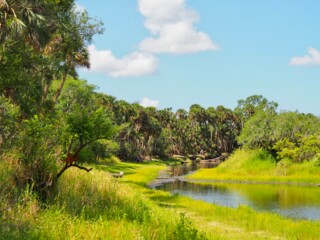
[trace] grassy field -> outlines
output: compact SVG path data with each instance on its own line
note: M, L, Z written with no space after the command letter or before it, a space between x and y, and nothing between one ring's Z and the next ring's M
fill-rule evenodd
M292 163L289 159L284 159L278 162L270 155L261 150L237 150L224 162L216 168L212 169L202 169L191 175L187 176L188 179L193 180L226 180L250 182L259 182L263 183L276 182L289 183L312 184L320 184L320 167L318 166L312 161L300 163Z
M244 206L234 209L211 204L157 190L146 188L147 184L162 170L167 166L160 161L154 161L150 163L137 164L127 163L116 163L108 166L102 165L94 166L95 170L89 173L74 169L67 171L61 180L52 201L43 206L27 188L14 205L7 204L2 201L1 209L0 234L0 239L153 239L224 239L318 239L320 228L320 222L290 220L274 214L256 212L249 208ZM113 179L109 173L123 171L125 176L121 179Z
M120 163L109 166L95 166L95 170L89 173L76 169L72 169L66 172L59 183L57 191L54 195L51 202L45 204L41 203L33 193L27 189L22 193L17 201L13 204L2 197L0 207L0 239L165 239L206 239L205 235L196 228L191 221L182 215L177 215L175 211L165 211L142 193L139 189L145 189L146 184L157 175L158 171L165 168L164 164L159 161L152 164L132 164ZM121 180L114 179L109 172L115 172L120 170L125 172L125 178Z

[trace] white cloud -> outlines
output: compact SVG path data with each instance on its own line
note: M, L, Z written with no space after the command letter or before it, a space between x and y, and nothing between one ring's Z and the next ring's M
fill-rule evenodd
M77 3L75 3L75 10L76 12L80 12L80 13L85 11L86 10L85 7Z
M110 50L97 50L94 45L89 46L90 59L91 65L91 71L104 73L112 77L131 77L149 75L155 72L158 66L158 61L154 54L160 53L181 54L194 53L202 51L217 50L218 48L206 33L197 31L194 26L195 22L199 19L197 12L186 7L186 0L137 0L140 12L145 18L145 26L150 32L151 36L142 40L139 45L139 49L121 58L117 58ZM76 3L76 11L84 11L85 8Z
M145 39L140 43L140 50L155 53L165 53L180 54L193 53L201 51L217 50L218 46L214 44L210 38L206 33L197 31L194 27L194 23L198 20L198 14L194 11L186 7L186 0L138 0L139 10L142 15L146 18L145 23L145 27L150 31L153 36Z
M152 100L146 97L144 97L140 102L139 104L144 107L155 107L157 108L160 102L157 100Z
M89 50L91 66L91 71L105 73L110 76L115 77L133 77L137 76L148 75L154 73L157 68L158 63L156 58L152 54L137 52L133 52L128 55L124 56L122 59L116 58L110 50L97 50L95 45L89 46Z
M295 66L312 65L320 65L320 51L314 48L309 48L308 51L308 55L307 55L300 57L293 57L290 61L290 65Z

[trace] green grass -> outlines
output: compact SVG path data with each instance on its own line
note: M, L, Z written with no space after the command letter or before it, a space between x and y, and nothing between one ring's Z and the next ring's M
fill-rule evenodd
M301 163L292 163L289 159L284 159L277 163L273 157L262 150L237 150L224 162L216 168L212 169L202 169L191 175L187 176L188 179L193 180L224 180L258 182L266 183L273 182L293 183L312 184L320 184L320 167L316 166L312 161L308 161Z
M317 239L320 228L320 222L301 220L294 220L286 218L276 214L260 212L257 212L248 207L242 206L235 208L230 208L200 201L177 195L173 195L167 192L140 188L135 189L140 192L151 200L156 203L164 209L168 209L176 211L178 213L184 213L193 221L197 228L205 232L209 239Z
M161 239L205 239L205 235L197 230L188 218L178 215L173 211L165 211L151 200L146 197L141 191L152 176L166 166L160 162L154 162L150 164L130 164L121 163L106 167L100 166L89 173L75 169L68 170L60 180L55 194L51 202L42 206L34 194L27 189L22 193L16 203L12 205L4 203L0 209L0 239ZM117 171L120 169L125 171L125 177L121 179L114 179L107 170Z
M97 165L98 169L112 173L115 173L124 172L124 177L123 179L127 182L131 182L135 184L138 184L142 186L147 186L147 183L151 182L153 179L157 177L159 171L166 169L166 165L167 161L165 163L162 161L156 160L152 160L154 161L142 163L136 164L138 163L124 163L120 162L120 163L107 166L98 166Z
M149 163L136 164L132 163L117 163L107 166L94 166L94 170L89 173L75 169L68 170L59 183L58 188L52 201L44 206L36 198L28 189L24 191L14 205L4 204L0 210L0 239L152 239L170 239L174 240L203 239L207 238L212 239L318 239L320 228L320 222L293 220L274 214L257 212L248 207L242 206L234 209L203 202L157 190L149 189L145 185L166 167L162 161L153 161ZM120 179L114 179L109 172L124 171L124 177ZM266 167L263 167L264 171L268 171Z
M162 196L154 197L155 201L157 197L162 204L165 202L170 205L187 212L189 216L193 219L200 229L206 229L209 237L213 239L280 239L318 239L320 227L320 222L304 221L290 220L275 214L257 212L247 207L243 206L233 209L190 199L190 198L179 196L164 195Z

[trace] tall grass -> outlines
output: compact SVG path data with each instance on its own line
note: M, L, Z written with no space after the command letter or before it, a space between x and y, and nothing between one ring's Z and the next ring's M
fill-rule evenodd
M320 183L320 167L315 164L311 161L307 161L302 163L294 163L288 159L284 159L278 162L268 153L262 150L236 150L227 160L214 169L202 169L193 174L188 176L189 179L202 180L230 180L239 181L262 182L291 182L311 184L316 184Z
M27 189L20 196L19 200L10 211L7 209L5 214L1 214L0 223L0 239L157 239L161 240L170 239L206 239L205 235L196 228L188 218L178 215L173 211L164 211L153 202L145 197L139 190L135 189L134 185L129 185L117 180L113 179L109 173L101 170L94 170L90 174L76 169L71 169L61 178L54 196L51 201L44 206L37 200L37 196ZM137 188L142 186L135 185Z
M144 164L131 164L119 163L106 169L117 171L121 169L127 169L123 179L113 179L103 167L88 174L77 169L70 170L61 178L56 192L51 201L45 205L38 201L37 196L28 189L23 190L14 205L2 204L8 208L2 208L0 223L0 239L44 239L48 240L65 239L145 239L173 240L213 239L317 239L320 231L320 222L292 220L274 214L257 212L247 207L241 206L235 209L207 203L157 190L147 189L144 185L164 166L158 163ZM0 179L10 179L10 173L0 175Z

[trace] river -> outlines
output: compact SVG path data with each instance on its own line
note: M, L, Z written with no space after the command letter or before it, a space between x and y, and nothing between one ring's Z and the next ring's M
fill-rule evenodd
M208 168L215 167L216 165L209 164L201 165L187 165L172 167L170 172L174 180L161 182L155 186L155 188L171 192L172 193L190 197L194 199L201 200L211 203L229 207L237 207L240 205L246 205L258 211L264 211L277 213L284 216L297 219L320 220L320 187L277 184L245 184L241 183L205 182L190 182L183 180L182 176L203 167Z

